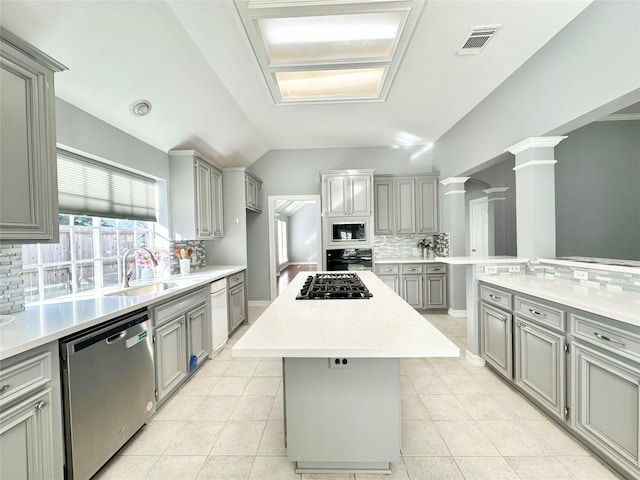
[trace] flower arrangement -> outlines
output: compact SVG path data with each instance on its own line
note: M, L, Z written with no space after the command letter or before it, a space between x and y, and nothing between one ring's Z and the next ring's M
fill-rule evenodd
M153 265L150 255L146 251L142 250L138 250L136 254L136 262L137 266L144 268L151 268ZM152 252L153 254L153 258L157 261L159 264L166 254L160 247L156 247Z
M423 239L418 242L417 247L423 249L430 250L434 250L435 246L432 240Z

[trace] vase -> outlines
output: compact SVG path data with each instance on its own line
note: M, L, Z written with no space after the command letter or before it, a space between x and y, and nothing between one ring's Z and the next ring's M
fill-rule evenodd
M433 259L435 258L435 254L433 250L426 250L426 258L429 259Z
M148 267L144 267L141 272L140 275L140 279L142 280L146 280L153 279L154 277L154 273L152 269Z
M190 274L190 269L191 263L190 259L180 259L179 262L180 275L186 275Z

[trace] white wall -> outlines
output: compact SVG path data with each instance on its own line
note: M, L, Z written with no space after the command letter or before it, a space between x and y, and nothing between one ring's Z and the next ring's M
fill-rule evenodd
M317 263L317 251L318 239L316 230L315 205L311 204L306 204L289 217L288 230L289 262L293 264L296 263Z

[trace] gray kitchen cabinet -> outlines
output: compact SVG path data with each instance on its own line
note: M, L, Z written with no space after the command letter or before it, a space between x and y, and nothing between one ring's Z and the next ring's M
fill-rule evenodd
M223 236L223 214L222 171L204 156L193 150L171 150L169 154L170 180L170 206L172 230L172 238L209 240Z
M550 413L563 421L565 417L566 395L566 336L517 316L515 316L515 327L514 345L515 353L515 383L525 391Z
M430 234L438 232L438 201L437 178L433 177L418 177L416 180L416 194L417 206L416 213L417 217L416 222L416 234Z
M409 177L399 176L376 176L374 178L375 234L380 235L405 234L414 234L418 233L431 234L437 232L437 178L430 176Z
M48 480L64 478L64 444L58 350L58 343L54 342L3 361L0 367L0 478L5 479Z
M177 391L191 373L189 367L192 356L196 356L197 367L201 366L210 354L210 338L208 305L207 298L209 294L206 288L201 288L176 300L172 300L157 306L153 307L154 336L156 372L156 393L158 406L165 402L169 397Z
M262 213L262 180L253 174L245 170L245 187L246 209L259 213Z
M424 309L427 310L446 309L448 304L447 299L447 278L446 274L439 274L437 275L432 274L428 275L425 275L424 279L425 291L425 300Z
M228 278L229 290L229 334L231 334L240 324L246 320L247 299L246 296L244 278L244 271L243 271L233 275Z
M379 264L381 265L376 265L375 270L376 275L388 286L397 294L400 294L400 286L399 265L395 264Z
M0 240L14 240L22 242L58 242L58 203L54 73L67 69L63 65L4 29L0 28L0 122L0 220Z
M322 202L325 217L358 216L366 217L372 215L373 183L373 170L357 170L359 171L339 172L321 172L322 192Z
M423 273L423 266L420 264L402 264L400 267L401 274L400 278L401 288L401 296L408 304L417 309L422 309L424 304Z
M480 313L479 317L480 325L480 353L487 363L502 375L510 379L513 379L512 322L513 315L483 302L480 305Z

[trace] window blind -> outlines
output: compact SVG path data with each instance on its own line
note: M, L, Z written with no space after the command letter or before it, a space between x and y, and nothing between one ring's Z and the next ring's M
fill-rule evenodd
M148 221L157 221L156 212L156 197L155 180L100 162L65 151L58 149L58 175L59 209L61 213Z

